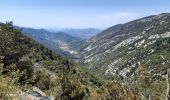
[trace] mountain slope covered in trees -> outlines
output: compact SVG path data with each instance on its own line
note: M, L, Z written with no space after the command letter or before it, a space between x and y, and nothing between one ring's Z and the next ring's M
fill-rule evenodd
M102 80L97 78L85 69L83 69L76 63L67 59L62 58L60 55L54 53L40 44L28 37L22 34L21 31L14 29L12 22L8 22L5 24L0 24L0 43L1 41L0 48L0 72L1 70L0 77L0 99L6 99L21 100L26 99L26 94L32 95L32 86L37 87L40 89L51 98L53 97L56 100L95 100L99 99L108 100L112 99L123 100L134 100L140 98L138 90L134 87L129 88L122 84L118 82L111 82Z

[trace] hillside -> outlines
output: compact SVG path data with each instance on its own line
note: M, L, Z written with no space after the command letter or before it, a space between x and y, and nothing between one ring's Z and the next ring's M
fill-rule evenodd
M170 32L170 14L161 14L159 15L151 16L140 19L123 24L120 24L109 28L97 35L86 41L85 46L81 49L81 54L83 58L83 62L89 65L89 68L94 71L101 72L104 74L111 74L113 75L118 74L124 77L128 76L133 76L135 72L139 65L144 65L153 75L157 75L162 76L166 75L166 70L168 66L170 58L169 56Z
M161 83L161 86L166 86L162 84L164 84L167 74L167 69L169 68L170 56L170 13L164 13L162 14L150 16L132 21L127 23L114 26L107 29L83 43L84 46L80 49L82 60L81 58L81 62L87 66L92 71L98 73L98 75L107 77L108 79L121 81L121 82L129 84L134 84L137 78L138 80L139 70L143 70L147 76L150 85L149 86L154 84Z
M80 38L74 37L63 32L50 32L46 30L42 29L37 29L21 27L17 27L17 29L21 29L23 33L27 36L32 38L42 44L46 47L57 53L58 53L63 56L69 58L76 58L77 56L77 52L75 48L74 48L79 41L83 41Z
M48 99L49 98L57 100L95 100L99 99L108 100L112 99L123 100L134 100L140 97L138 91L132 86L130 90L125 86L118 82L114 82L104 81L96 77L89 72L85 69L81 68L79 65L72 61L63 58L59 55L55 54L50 50L28 37L24 35L20 31L13 28L12 22L8 22L5 24L0 24L0 43L1 41L0 48L0 72L1 70L0 79L0 99L5 100L21 100L26 99L33 100L29 97L37 97L42 90L48 97L42 97ZM35 90L39 92L38 95Z

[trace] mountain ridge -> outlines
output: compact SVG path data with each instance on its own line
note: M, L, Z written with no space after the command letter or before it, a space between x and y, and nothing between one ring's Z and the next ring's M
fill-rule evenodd
M105 74L113 74L113 76L117 73L122 75L125 76L129 73L133 74L134 71L125 73L122 71L130 70L127 68L126 70L126 66L129 66L129 68L134 68L132 67L135 63L136 68L139 66L138 61L142 64L146 64L138 59L144 59L146 57L150 57L150 55L148 55L153 53L153 48L155 52L155 47L156 43L161 41L160 37L161 38L166 40L164 41L168 41L170 34L169 36L170 22L170 14L168 13L161 13L163 14L149 16L139 19L123 24L119 24L114 26L107 29L95 36L86 41L85 45L82 50L81 53L82 58L83 56L82 62L90 66L89 69ZM166 69L163 73L163 75L166 75ZM147 55L143 58L142 55ZM153 69L154 67L154 63L152 67ZM163 51L167 53L169 52L165 51ZM137 70L135 69L131 69L132 70ZM168 47L168 42L167 45ZM142 49L145 48L147 49ZM136 60L135 59L139 58ZM165 58L168 59L170 58Z

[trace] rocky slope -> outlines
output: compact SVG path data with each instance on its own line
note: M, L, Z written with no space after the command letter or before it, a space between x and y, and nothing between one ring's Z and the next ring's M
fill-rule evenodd
M124 79L128 77L134 78L137 73L137 68L138 70L139 66L144 66L148 71L151 74L152 78L157 80L160 79L164 79L165 75L166 75L166 71L169 66L170 58L170 14L166 13L162 13L164 14L150 16L140 19L135 20L124 24L120 24L109 28L105 30L97 35L86 41L80 51L81 52L82 60L81 60L83 63L88 65L90 70L94 71L100 74L105 74L106 76L110 76L113 78L117 76L118 76Z

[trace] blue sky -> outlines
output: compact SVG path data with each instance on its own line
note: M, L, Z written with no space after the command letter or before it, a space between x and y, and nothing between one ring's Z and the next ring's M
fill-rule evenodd
M0 0L0 22L4 22L10 20L12 20L16 26L17 25L26 27L43 28L91 28L89 27L97 28L101 28L103 29L112 26L116 24L123 23L139 18L146 16L162 13L166 13L170 12L170 0Z

